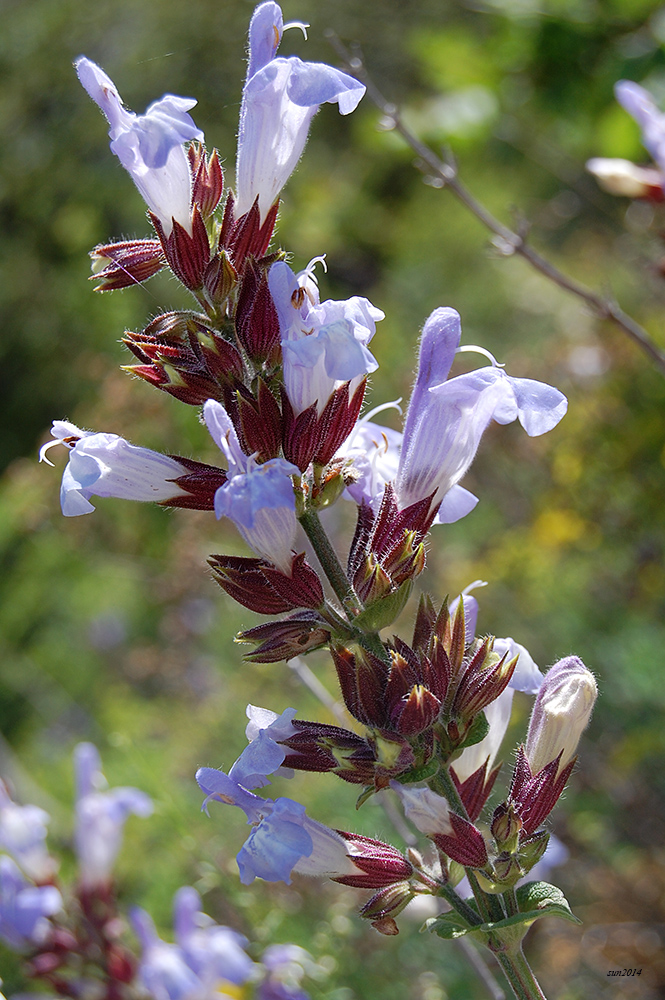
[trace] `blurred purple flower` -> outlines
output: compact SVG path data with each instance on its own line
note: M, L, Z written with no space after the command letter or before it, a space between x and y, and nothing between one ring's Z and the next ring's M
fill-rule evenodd
M111 149L129 173L149 208L159 219L167 237L171 232L173 218L191 234L191 203L192 183L189 163L184 143L194 139L203 140L203 133L196 126L188 112L197 102L193 99L167 95L150 105L143 116L139 116L125 108L116 87L104 71L92 61L83 56L76 59L75 66L81 84L105 115L110 125Z
M20 866L23 872L36 882L48 881L57 869L57 863L49 854L46 847L47 825L50 818L45 811L34 805L19 805L11 799L3 782L0 779L0 847L9 852Z
M151 918L143 909L135 908L131 914L132 925L141 943L143 951L138 970L139 981L155 1000L210 1000L227 995L225 986L236 987L246 982L254 970L254 964L245 951L247 939L229 928L218 925L200 909L201 901L199 894L192 887L182 887L176 894L174 900L174 926L177 944L168 944L158 936Z
M311 957L304 949L292 944L279 944L268 947L261 956L261 962L265 970L265 977L256 988L256 1000L309 1000L309 995L300 988L300 983L306 972L306 967L311 965Z
M11 858L3 854L0 858L0 936L11 948L21 951L35 945L43 944L48 938L50 931L50 925L47 918L58 912L63 904L59 891L52 885L35 886L27 880Z
M88 889L108 882L122 841L123 826L131 813L145 818L152 813L152 802L146 794L132 787L119 787L102 792L107 783L101 771L101 761L96 747L89 743L81 743L75 748L74 757L77 796L75 809L76 813L75 844L81 881L84 887Z
M622 80L616 83L614 90L617 101L633 117L640 127L642 132L642 141L661 171L665 171L665 116L656 105L652 96L646 89L631 81Z
M284 29L281 9L276 3L268 2L256 7L249 28L249 64L241 103L236 173L237 214L242 215L249 211L257 198L261 219L265 218L297 164L305 146L311 121L323 102L338 103L341 114L346 115L354 110L365 92L365 87L347 74L324 64L303 62L297 57L275 57Z

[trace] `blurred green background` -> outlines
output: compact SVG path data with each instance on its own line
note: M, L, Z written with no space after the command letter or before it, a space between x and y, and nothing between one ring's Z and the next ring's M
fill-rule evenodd
M193 774L198 765L229 766L244 745L244 704L298 708L300 717L334 721L285 665L244 665L232 635L258 620L215 588L204 564L209 552L245 552L238 536L211 516L106 500L93 516L64 520L58 508L59 472L35 463L53 418L122 434L137 443L214 462L216 454L195 412L119 371L131 359L118 342L125 329L140 330L155 313L186 302L178 285L161 275L142 288L98 296L91 289L87 251L98 242L148 234L142 200L108 148L105 121L77 83L71 61L83 52L106 68L130 108L140 111L165 92L197 96L196 122L221 152L232 178L246 29L254 4L240 0L97 0L3 0L0 42L0 292L1 326L0 517L0 772L13 782L18 798L43 805L52 815L52 841L71 875L71 748L82 738L97 743L111 784L135 784L155 797L156 816L129 822L118 870L123 902L144 904L168 935L172 894L180 884L196 884L211 915L248 933L257 952L268 942L297 940L317 961L309 987L316 1000L439 1000L488 996L459 949L417 933L424 914L402 918L399 938L383 939L353 915L361 894L332 884L239 885L234 858L247 829L232 809L203 816ZM549 998L660 997L665 989L664 720L665 377L619 333L519 261L493 253L486 231L445 192L426 185L398 135L378 129L378 111L366 100L350 119L325 106L316 120L303 162L285 190L279 238L299 269L314 255L327 253L326 297L367 296L387 313L372 346L382 366L373 378L372 405L409 394L419 328L434 306L453 305L462 315L465 342L483 344L514 374L547 380L568 393L570 412L554 432L532 441L516 426L490 428L465 484L482 499L469 518L432 532L426 587L439 599L482 577L480 629L522 641L542 667L574 651L597 673L601 695L576 774L550 824L571 853L568 865L555 873L584 926L541 921L528 938L528 952ZM571 275L616 295L664 347L663 210L604 195L583 169L589 155L646 159L636 126L613 101L612 86L622 76L642 82L665 99L665 10L646 0L369 0L284 0L285 19L310 21L310 40L287 32L281 53L334 62L325 30L359 43L372 76L422 138L456 153L462 177L488 206L509 223L523 213L532 223L531 241ZM299 777L275 790L306 802L310 814L329 824L399 841L377 805L354 812L355 791L330 776ZM17 961L0 947L0 969L8 996L25 986ZM523 699L503 758L523 731L530 706ZM331 665L318 653L309 664L332 691ZM643 968L640 978L607 979L608 969ZM350 508L330 524L344 545Z

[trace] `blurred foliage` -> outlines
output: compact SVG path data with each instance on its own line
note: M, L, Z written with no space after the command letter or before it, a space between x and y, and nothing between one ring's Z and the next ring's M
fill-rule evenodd
M56 475L34 461L53 417L122 434L139 444L214 461L214 451L194 412L116 370L129 359L117 343L124 329L141 329L154 313L185 301L176 285L160 276L141 289L99 296L87 285L87 252L96 242L148 233L141 198L108 149L105 122L78 85L70 63L82 51L107 69L129 106L139 111L165 91L199 97L195 118L232 172L249 2L109 0L4 0L0 56L0 308L2 312L0 462L6 470L0 488L0 770L12 779L20 798L48 808L66 872L71 871L71 747L82 738L98 743L111 784L136 784L156 799L156 817L131 821L118 869L124 901L144 904L166 930L173 891L184 882L198 886L210 914L246 932L256 944L293 939L311 950L320 970L311 995L329 999L436 1000L487 995L460 952L416 933L422 915L403 920L399 939L383 939L354 917L358 893L328 884L239 886L234 857L246 830L240 816L199 813L200 796L191 777L199 764L229 765L244 745L244 705L250 700L277 709L297 705L301 717L333 721L284 665L244 665L232 636L254 618L215 590L204 567L207 553L244 550L240 539L210 516L102 500L95 516L63 521L58 508ZM608 968L644 967L640 979L622 980L626 997L655 998L665 989L662 826L664 814L665 507L665 380L628 341L525 265L492 252L486 232L445 192L424 184L399 136L377 128L378 114L368 101L348 120L326 106L317 118L303 162L284 193L279 240L299 266L325 251L329 270L321 285L326 297L365 294L387 313L373 346L382 365L374 378L372 404L408 395L419 327L437 304L460 309L466 342L485 345L515 374L548 380L569 395L570 413L554 432L532 441L517 427L492 427L464 484L482 499L470 517L431 535L427 587L440 599L481 577L481 629L518 638L543 666L574 650L597 672L602 695L569 791L552 822L572 856L559 878L585 927L541 921L528 946L548 996L569 1000L618 996ZM663 346L662 211L603 195L582 167L592 154L646 160L635 125L614 103L611 86L622 77L639 80L665 100L665 11L648 0L373 0L284 0L284 18L311 21L309 42L289 31L282 51L331 62L325 28L359 44L374 79L423 139L454 149L464 181L501 218L527 217L533 242L570 274L615 294ZM299 777L287 790L323 822L393 839L388 822L376 805L354 813L354 790L328 776ZM13 957L0 952L0 967L8 994L24 985ZM331 666L317 653L310 663L332 689ZM519 739L529 711L524 698L511 736ZM332 515L332 530L348 528L349 508Z

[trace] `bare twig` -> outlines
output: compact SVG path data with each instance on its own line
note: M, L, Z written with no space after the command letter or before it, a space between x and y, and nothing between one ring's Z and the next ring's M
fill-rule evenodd
M608 320L620 329L648 355L665 375L665 352L655 343L646 330L610 298L606 298L567 275L536 251L527 241L526 226L519 233L503 224L477 200L460 180L456 165L452 159L444 160L415 136L405 124L396 106L385 99L368 74L361 58L347 49L335 33L330 31L327 36L333 48L346 64L346 68L366 86L368 95L383 115L382 125L387 130L395 130L418 156L417 167L440 187L447 187L494 236L493 245L504 256L517 255L525 259L532 267L554 283L584 301L599 319Z

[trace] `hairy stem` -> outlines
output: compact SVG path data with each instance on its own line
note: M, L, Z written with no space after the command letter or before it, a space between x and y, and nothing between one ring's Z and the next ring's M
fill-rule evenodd
M545 996L530 967L520 946L515 952L496 952L495 956L500 965L509 984L518 1000L546 1000Z
M307 511L300 516L299 520L316 554L320 564L335 594L340 601L350 620L362 610L362 606L350 583L317 513L313 511Z

